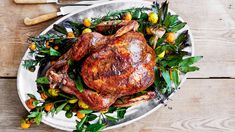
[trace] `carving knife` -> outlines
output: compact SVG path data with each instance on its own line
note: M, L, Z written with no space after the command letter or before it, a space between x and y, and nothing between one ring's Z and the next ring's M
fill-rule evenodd
M60 0L15 0L13 1L17 4L56 4L60 6L87 6L98 3L99 2L110 1L108 0L76 0L76 3L60 2ZM67 1L71 2L71 0L69 0ZM73 2L75 2L74 0Z
M50 20L56 18L56 17L66 15L76 10L83 9L87 7L88 6L63 6L58 9L61 10L57 12L53 12L39 16L34 18L30 18L26 17L24 20L24 24L28 26L34 25Z

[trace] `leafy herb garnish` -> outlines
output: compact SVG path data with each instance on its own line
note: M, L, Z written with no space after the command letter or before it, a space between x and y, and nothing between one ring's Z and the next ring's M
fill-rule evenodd
M82 131L82 130L84 126L84 124L87 120L87 114L81 121L77 121L76 129L75 132Z
M35 69L35 67L38 63L38 61L34 60L24 60L23 63L23 67L24 67L29 70L32 71L36 70Z
M168 33L175 33L185 27L186 23L181 21L177 15L172 15L168 10L168 2L166 1L161 6L155 1L151 8L134 8L110 12L105 16L98 18L92 18L92 24L89 28L96 32L96 25L104 21L115 20L122 20L123 15L128 12L132 15L132 20L136 20L140 24L138 31L144 34L144 36L148 41L152 37L157 34L148 34L145 28L150 27L154 29L164 29L164 32L161 37L157 37L155 41L150 45L154 50L156 54L155 77L154 84L144 91L131 95L130 98L134 98L145 94L149 89L157 91L162 96L166 97L179 87L180 81L180 74L199 70L199 68L192 65L202 59L202 56L190 57L191 54L184 50L186 47L190 46L188 31L184 31L175 36L174 42L167 41ZM77 102L78 100L72 101L70 100L77 97L66 94L61 89L57 95L50 95L47 89L50 89L48 77L40 77L36 81L41 98L46 98L43 100L37 100L35 96L31 94L28 94L29 97L35 99L33 102L33 106L35 106L27 117L28 120L32 120L38 124L41 123L42 115L50 113L53 115L58 113L63 110L65 110L68 118L72 116L74 111L79 112L85 116L81 119L77 120L76 131L77 132L85 131L90 132L100 131L107 126L124 118L128 108L119 108L111 106L107 112L98 112L88 109L80 109ZM34 71L37 65L43 67L53 62L58 60L60 56L67 52L76 41L76 38L80 36L85 27L82 22L78 22L66 21L59 25L54 25L53 29L58 32L59 35L51 34L47 34L35 37L30 37L28 42L35 44L36 48L30 50L30 54L34 59L24 60L23 66L30 71ZM68 74L70 79L74 80L76 87L79 92L83 92L85 88L87 88L80 75L81 63L83 60L76 62L69 60L68 63L69 67ZM158 17L158 21L155 25L148 20L148 12L152 11L156 13ZM116 27L119 23L113 25L112 30L105 31L103 34L107 35L111 35L115 33L117 29ZM49 111L45 111L45 105L49 103L54 103L53 108ZM73 32L72 36L75 38L66 37L68 34L68 30ZM57 90L61 87L57 86Z
M58 113L66 106L67 102L64 103L60 105L60 106L56 108L56 115Z
M127 108L121 108L117 110L117 118L119 119L123 119L125 115Z
M95 123L97 124L93 124L89 125L86 129L86 132L98 132L104 129L106 126L105 124Z
M52 48L50 48L50 56L61 56L60 52L59 52Z
M39 84L49 84L49 81L47 77L40 77L38 78L37 78L36 82Z
M81 79L81 78L78 74L77 79L75 79L76 88L80 91L78 92L83 92L84 89L83 86Z
M29 94L27 94L30 98L35 99L37 98L32 94L27 93Z
M93 110L86 109L84 110L80 110L79 112L83 114L89 114L93 112Z

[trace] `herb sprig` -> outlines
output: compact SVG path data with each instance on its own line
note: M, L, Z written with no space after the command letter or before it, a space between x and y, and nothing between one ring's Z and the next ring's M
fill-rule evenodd
M153 47L156 54L156 64L154 69L155 75L155 80L152 86L151 86L145 91L140 92L130 96L132 98L145 94L150 89L161 93L161 96L167 97L175 90L179 87L181 80L180 75L199 70L199 68L192 65L200 60L202 56L192 56L185 48L190 46L189 39L189 34L187 30L180 33L176 37L175 41L172 43L167 41L168 33L177 33L185 27L186 23L179 20L178 15L171 14L168 10L168 3L166 0L161 6L155 1L151 8L133 8L111 12L110 12L105 16L98 18L92 18L92 24L89 28L96 32L96 26L103 21L116 20L122 19L123 15L128 12L131 14L133 20L137 20L140 25L138 31L143 33L150 46ZM125 117L126 112L128 108L119 108L111 106L107 112L98 112L88 109L82 109L78 106L79 101L76 97L69 95L58 89L51 89L49 85L49 81L47 77L41 76L36 80L39 94L43 94L48 97L43 100L38 100L33 94L28 94L29 97L35 99L32 104L36 107L31 110L29 115L25 118L28 120L32 120L38 125L41 121L43 115L51 114L53 115L65 110L66 112L65 116L70 119L74 111L78 111L82 114L86 114L83 118L76 121L77 123L75 132L87 131L90 132L101 131L107 126L114 124ZM67 52L76 41L76 37L80 36L85 28L82 22L78 22L66 21L59 25L54 25L53 29L60 35L56 35L51 33L35 37L30 37L28 42L35 44L36 49L31 49L30 53L33 59L24 60L23 66L33 72L38 64L42 67L54 61L57 61L60 56ZM75 83L77 89L81 92L87 88L80 75L81 64L70 60L68 61L69 67L69 76ZM157 37L157 39L150 44L150 40L153 34L147 34L147 28L152 28L153 30L160 29L164 29L164 33L161 37ZM151 23L148 19L148 12L153 12L157 14L158 18L157 23ZM111 35L115 33L117 29L113 28L114 29L102 33L106 35ZM53 108L49 111L45 111L45 106L50 103L53 103ZM71 38L67 36L71 30L74 36Z

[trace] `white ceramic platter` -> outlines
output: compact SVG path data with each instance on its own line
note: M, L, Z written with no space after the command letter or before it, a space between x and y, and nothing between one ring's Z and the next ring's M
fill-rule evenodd
M54 24L59 24L66 20L77 21L82 21L86 17L100 17L106 15L109 11L120 10L125 9L133 7L151 7L152 3L144 1L118 0L120 1L112 1L94 5L90 6L85 9L79 9L55 22ZM23 60L27 60L31 57L28 55L29 51L28 49L25 54L19 67L17 81L17 88L20 99L25 108L29 111L24 102L28 99L27 93L35 94L38 99L41 96L37 93L37 89L35 81L37 77L39 67L38 65L34 73L27 70L22 66ZM107 126L106 130L120 127L129 124L142 118L157 110L157 109L163 105L157 98L150 101L130 108L128 109L124 119L120 121L113 125ZM53 117L49 116L43 116L42 122L55 128L68 131L71 131L75 129L76 121L75 115L72 119L67 119L64 112L61 112ZM185 30L189 30L190 37L189 42L190 46L186 49L191 53L192 57L194 54L193 41L191 32L187 24L184 29L180 30L179 33ZM46 29L40 34L52 33L56 33L52 30L53 24ZM181 85L186 80L186 75L181 75ZM172 11L169 11L173 14L176 14ZM184 20L180 18L181 22ZM167 100L162 100L165 101Z

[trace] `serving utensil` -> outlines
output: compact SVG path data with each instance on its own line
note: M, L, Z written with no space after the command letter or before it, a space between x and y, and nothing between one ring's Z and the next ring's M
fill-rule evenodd
M129 0L117 0L113 1L95 5L88 9L81 11L74 12L62 18L54 23L42 32L40 35L43 35L49 33L55 33L52 25L57 24L62 24L68 19L71 21L78 21L78 17L86 17L88 13L90 17L91 16L95 18L100 17L106 15L108 11L117 10L121 10L131 8L133 7L138 8L146 7L150 8L152 4L151 2L134 0L134 2ZM27 95L29 93L36 95L37 98L41 98L37 91L37 87L35 81L38 74L39 66L38 65L34 73L27 70L22 66L23 60L27 60L29 56L31 58L30 50L27 51L22 59L22 63L19 68L18 72L17 81L17 88L20 99L25 108L30 111L24 102L29 99ZM105 130L111 129L118 128L136 121L141 119L152 113L164 105L160 102L164 102L168 100L163 100L159 101L156 97L154 100L144 103L132 107L127 110L125 118L118 121L114 123L107 125L107 129L106 127ZM45 116L43 114L42 122L55 128L68 131L74 131L76 124L76 117L74 116L68 120L65 116L65 112L63 111L57 114L52 117L51 115ZM194 53L194 40L193 42L191 31L187 25L178 33L188 30L189 36L188 42L190 45L188 51L193 57ZM180 86L182 85L186 78L186 75L181 75L182 80ZM173 93L167 97L171 98L174 93ZM179 17L180 21L184 22L182 18ZM170 10L171 14L175 14L174 12Z
M56 18L56 17L66 15L70 13L75 10L82 9L83 9L88 6L63 6L61 7L60 7L58 12L53 12L46 14L33 18L26 17L24 20L24 24L28 26L34 25L50 20Z
M22 4L26 2L27 4L35 2L41 2L42 4L47 3L55 3L60 6L59 11L57 12L53 12L38 16L39 17L32 18L26 17L24 20L24 24L28 26L35 25L52 19L57 18L55 17L66 15L70 13L75 10L80 9L82 9L93 4L99 3L102 2L111 1L109 0L87 0L83 1L83 0L77 3L70 4L60 3L60 1L58 0L15 0L15 2L20 3Z
M15 0L13 1L17 4L56 4L60 6L88 6L96 3L102 1L100 2L108 1L110 0L75 0L71 1L73 0L67 0L65 3L64 0L63 1L63 2L60 0ZM74 2L76 3L71 3Z

